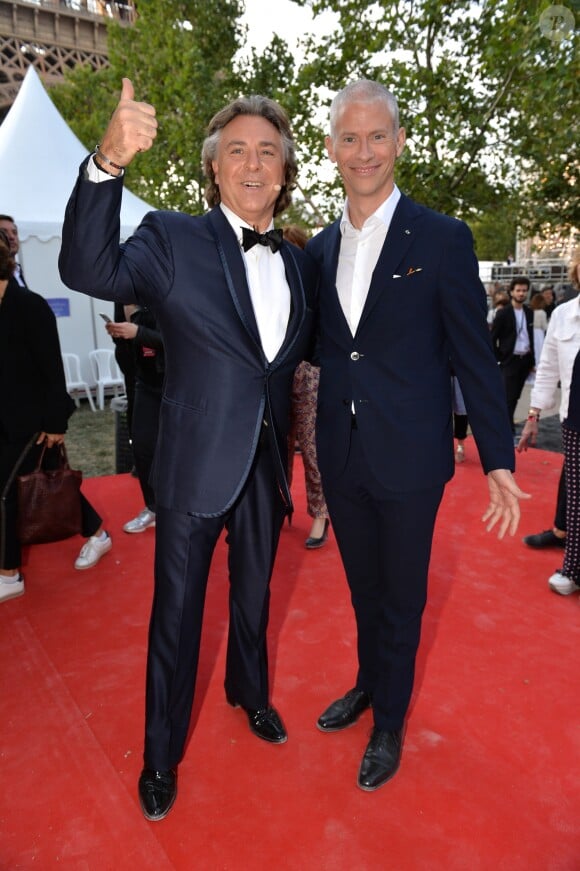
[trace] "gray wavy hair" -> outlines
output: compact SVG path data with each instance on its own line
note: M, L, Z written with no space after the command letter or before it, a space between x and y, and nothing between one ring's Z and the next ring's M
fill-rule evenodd
M206 138L202 148L202 160L204 172L208 180L205 191L205 198L211 208L221 203L220 191L215 179L212 163L216 158L222 131L235 117L245 115L263 117L277 129L281 137L285 167L284 184L274 206L274 217L284 211L292 201L291 192L296 188L297 167L294 143L289 121L285 111L278 103L271 99L260 95L254 95L247 97L239 97L214 115L209 124Z

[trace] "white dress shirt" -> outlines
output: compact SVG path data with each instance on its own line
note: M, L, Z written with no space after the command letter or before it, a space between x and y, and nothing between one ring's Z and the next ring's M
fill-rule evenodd
M275 358L283 343L287 330L290 314L290 291L286 277L284 263L279 251L275 253L267 246L257 244L247 251L241 250L245 264L250 294L262 345L266 358L270 362ZM242 227L253 228L221 202L220 207L235 233L241 247L242 241ZM263 233L275 228L272 221Z
M356 229L349 220L348 199L345 204L340 225L342 237L338 262L336 285L340 303L353 336L356 332L368 293L373 273L384 243L396 207L401 195L399 190L395 185L392 193L371 216L367 218L360 230Z
M15 266L13 273L13 276L17 283L22 287L26 287L26 284L23 278L20 264L16 261Z
M287 330L290 314L290 291L286 277L284 263L279 251L275 253L267 246L256 244L247 252L242 249L251 299L264 353L269 363L275 358L283 343ZM242 227L253 228L221 202L220 207L235 233L240 245L242 241ZM90 181L101 182L110 180L112 176L98 168L91 158L87 165L87 176ZM274 228L273 220L266 231Z
M514 313L516 326L516 339L514 349L514 354L525 354L530 352L530 348L529 335L527 325L526 313L524 309L514 309Z

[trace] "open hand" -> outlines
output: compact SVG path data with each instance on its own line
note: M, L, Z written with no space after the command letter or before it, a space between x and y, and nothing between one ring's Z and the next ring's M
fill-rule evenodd
M513 536L517 529L521 515L519 501L530 499L530 495L523 492L517 485L511 471L504 469L498 469L489 472L487 476L490 495L490 502L482 518L482 522L487 522L486 530L491 531L499 522L498 538L502 539L507 531Z

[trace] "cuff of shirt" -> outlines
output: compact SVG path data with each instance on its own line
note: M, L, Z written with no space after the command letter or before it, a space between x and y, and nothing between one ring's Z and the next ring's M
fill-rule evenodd
M92 154L86 166L86 174L87 180L94 183L97 183L112 180L116 177L98 168L94 160L94 154ZM125 173L121 173L118 177L119 179Z

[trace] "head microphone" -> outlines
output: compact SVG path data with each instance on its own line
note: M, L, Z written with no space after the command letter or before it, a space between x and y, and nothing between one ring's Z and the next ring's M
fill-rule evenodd
M280 192L282 188L281 185L277 184L272 185L272 186L274 190Z

